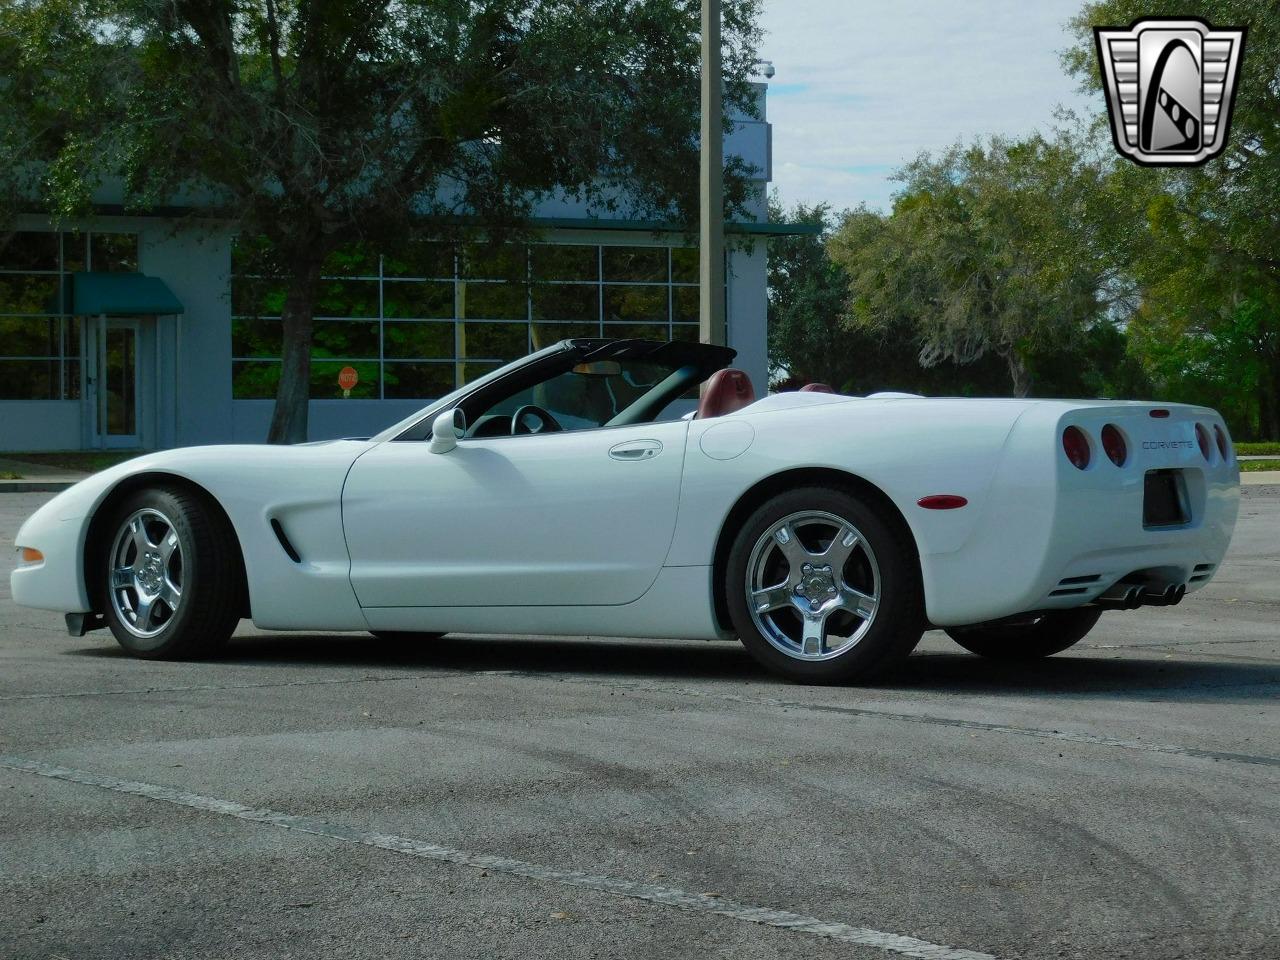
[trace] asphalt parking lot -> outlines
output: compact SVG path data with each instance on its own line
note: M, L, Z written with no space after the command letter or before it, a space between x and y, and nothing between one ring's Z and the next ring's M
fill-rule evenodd
M7 598L15 529L49 494L3 494L0 507L0 958L679 957L1173 958L1280 957L1280 487L1250 487L1230 557L1209 587L1173 609L1111 614L1071 652L1030 666L1002 666L971 656L932 632L901 673L875 688L808 688L776 682L733 644L574 639L451 637L429 646L396 647L363 635L267 635L243 628L220 662L158 664L127 659L105 632L70 639L57 615L18 609Z

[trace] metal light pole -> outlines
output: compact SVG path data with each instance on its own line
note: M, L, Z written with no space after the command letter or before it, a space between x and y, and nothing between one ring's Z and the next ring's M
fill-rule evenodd
M723 346L726 342L723 201L723 152L721 34L721 0L701 0L702 34L701 79L699 275L700 283L700 341Z

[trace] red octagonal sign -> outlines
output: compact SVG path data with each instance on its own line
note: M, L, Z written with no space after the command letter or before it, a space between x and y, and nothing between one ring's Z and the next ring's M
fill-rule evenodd
M338 377L338 385L343 391L348 391L354 388L358 382L358 373L354 367L346 366L340 370Z

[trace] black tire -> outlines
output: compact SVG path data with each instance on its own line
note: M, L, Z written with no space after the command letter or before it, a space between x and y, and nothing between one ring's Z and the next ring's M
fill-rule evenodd
M916 547L909 533L883 517L881 510L846 490L823 486L797 488L772 497L753 512L738 530L730 551L722 588L731 620L748 652L767 669L796 682L818 684L871 680L901 663L919 642L924 629L923 598ZM840 565L834 588L842 600L853 565L871 560L871 568L878 569L878 603L863 634L846 649L823 653L824 636L817 653L830 659L799 659L806 654L803 649L784 652L787 616L793 618L802 633L804 617L785 606L768 615L774 627L772 640L758 627L748 600L756 570L747 568L780 559L760 559L775 547L770 531L781 522L807 512L826 514L852 526L871 551L860 560L855 554ZM838 531L833 525L831 547ZM787 569L794 568L794 563L783 562ZM836 564L825 567L829 574Z
M243 569L237 539L223 516L201 495L180 487L156 487L133 492L114 506L94 565L107 624L122 647L133 656L146 659L193 659L211 656L230 638L244 611ZM147 623L159 628L150 636L138 635L141 600L139 574L135 573L134 587L119 587L111 571L119 566L117 553L131 519L146 511L153 537L164 519L178 539L177 559L157 560L163 569L145 571L151 578L179 576L181 589L175 607L167 607L162 597Z
M946 632L956 643L972 653L993 659L1012 660L1026 660L1047 657L1068 649L1086 636L1100 619L1102 609L1094 607L1080 607L1067 610L1048 612L1027 623L982 625L947 628Z
M401 631L392 631L376 630L370 632L372 636L382 641L390 643L404 643L427 642L438 640L447 635L441 632Z

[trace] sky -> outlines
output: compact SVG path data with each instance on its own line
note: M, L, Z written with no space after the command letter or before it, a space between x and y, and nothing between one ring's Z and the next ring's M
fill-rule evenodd
M1060 104L1087 113L1099 108L1061 68L1058 53L1071 44L1065 23L1084 6L1081 0L830 0L765 0L760 57L774 61L776 75L769 83L767 115L773 126L773 182L784 204L827 202L837 211L863 203L887 210L896 185L888 176L923 150L938 150L958 141L996 133L1016 136L1052 127L1054 108Z

